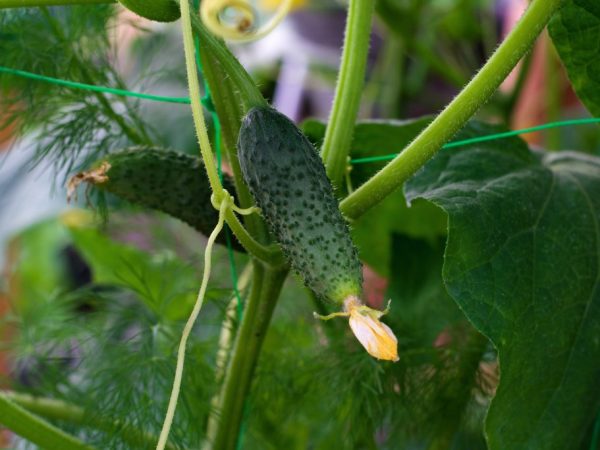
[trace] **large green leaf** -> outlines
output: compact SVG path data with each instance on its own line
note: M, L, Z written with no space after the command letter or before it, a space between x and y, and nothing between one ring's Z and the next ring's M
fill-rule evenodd
M600 32L600 2L596 0L571 0L564 6L551 22L549 26L549 31L560 57L566 68L572 84L578 96L592 114L600 118L600 45L598 37Z
M501 368L500 384L487 417L486 428L490 449L577 449L600 404L600 271L600 159L574 153L551 153L531 152L522 140L513 138L461 149L444 149L404 186L407 199L425 198L442 207L448 213L449 231L443 274L448 291L475 326L491 339L498 349Z
M402 190L397 190L383 201L351 224L352 236L359 249L361 259L382 275L388 276L391 260L392 234L399 233L416 238L422 238L434 243L439 236L446 235L446 222L443 212L429 203L419 202L408 209ZM430 116L416 120L402 121L393 120L389 121L375 120L360 122L355 126L350 154L353 159L389 155L399 151L415 137L430 121ZM388 161L378 161L365 163L353 163L350 175L352 184L355 188L365 182L385 165ZM313 120L305 121L302 126L309 139L319 146L325 133L325 123Z

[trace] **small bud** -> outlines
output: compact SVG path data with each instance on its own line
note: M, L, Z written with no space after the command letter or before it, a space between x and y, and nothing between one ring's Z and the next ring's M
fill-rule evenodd
M349 316L349 324L355 336L371 356L383 360L398 361L397 340L393 332L386 324L382 323L379 319L385 312L372 309L362 303L355 297L350 297L345 302L345 308Z

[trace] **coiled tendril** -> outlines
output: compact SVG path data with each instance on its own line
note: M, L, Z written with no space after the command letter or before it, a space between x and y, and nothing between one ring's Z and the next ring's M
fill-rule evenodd
M271 32L285 17L288 13L292 4L293 0L282 0L277 10L272 16L268 22L258 28L256 24L258 13L252 5L249 0L205 0L201 2L200 11L201 19L209 30L214 34L224 39L233 40L240 42L247 42L259 39Z

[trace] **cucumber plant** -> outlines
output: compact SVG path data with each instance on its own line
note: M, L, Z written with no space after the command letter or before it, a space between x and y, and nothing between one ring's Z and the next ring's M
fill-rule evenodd
M600 153L592 138L588 153L535 150L506 129L521 98L527 103L525 80L535 69L534 58L508 96L496 90L531 49L547 25L558 55L583 105L597 117L600 53L594 39L600 26L600 11L594 0L532 0L521 18L493 52L488 25L497 23L490 6L481 2L410 2L349 0L341 62L330 117L326 123L306 122L307 138L293 122L268 104L260 89L221 39L253 40L264 36L284 17L293 2L284 0L265 26L248 0L119 0L120 5L147 19L161 22L180 21L191 112L201 157L172 152L162 123L154 123L126 100L109 97L108 93L35 88L17 81L15 70L42 71L55 78L76 78L85 85L111 84L112 92L122 93L124 84L111 64L107 26L114 12L100 0L78 0L79 6L36 0L0 0L0 60L7 125L21 117L42 131L37 156L76 173L69 187L85 181L144 209L156 209L185 222L208 237L200 293L193 307L188 285L199 285L196 266L172 254L200 245L180 231L148 239L155 246L164 238L168 251L132 249L90 230L88 217L71 214L24 233L12 245L25 257L11 257L11 296L18 331L7 340L21 366L12 390L0 393L0 423L41 448L179 448L395 448L596 449L600 440L600 346L597 335L600 328ZM443 102L427 82L427 68L460 89L439 115L411 120L361 121L356 118L375 90L383 111L406 110L394 100ZM86 257L92 282L74 289L51 261L65 243ZM381 86L365 84L373 15L379 14L388 42L369 78L379 78ZM432 26L458 48L438 59L425 26ZM210 139L201 102L200 77L204 82L205 103L220 136ZM215 248L213 278L209 283L212 244L215 240L241 251L221 257ZM233 268L241 261L247 262L243 283L228 279L222 263ZM478 59L482 48L490 48L490 57L476 73L463 62ZM377 296L376 285L386 285L391 309L381 310L386 299ZM226 160L230 175L220 173L214 149ZM349 326L314 319L347 317ZM546 96L561 100L549 81ZM198 314L203 325L194 334L191 327ZM180 317L193 311L182 333ZM570 140L575 150L583 150L582 140ZM555 71L549 63L545 74L551 81ZM219 231L227 223L232 238ZM181 314L169 301L181 302ZM7 8L33 6L24 12Z

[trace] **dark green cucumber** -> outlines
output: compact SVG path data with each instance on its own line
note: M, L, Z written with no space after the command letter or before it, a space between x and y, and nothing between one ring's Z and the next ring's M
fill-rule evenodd
M169 22L177 20L180 16L179 4L172 0L118 0L122 5L140 16L154 21L163 22Z
M178 152L155 148L141 147L133 147L109 155L102 160L111 166L103 174L108 179L101 181L94 181L95 185L126 200L144 207L162 211L187 223L205 235L210 234L218 220L218 213L211 204L211 189L201 159ZM233 196L235 189L231 177L224 175L223 185ZM235 249L242 250L241 246L233 236L230 241ZM225 233L220 233L217 241L222 243L226 241Z
M322 162L316 150L292 121L272 108L258 107L250 110L243 120L238 141L238 154L243 176L271 231L281 246L292 267L303 279L305 283L318 297L341 304L348 296L361 296L362 275L361 266L346 223L340 212L336 198Z

